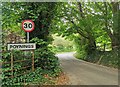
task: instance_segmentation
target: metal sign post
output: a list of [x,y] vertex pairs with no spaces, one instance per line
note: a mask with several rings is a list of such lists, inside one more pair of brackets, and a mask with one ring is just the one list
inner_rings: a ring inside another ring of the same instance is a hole
[[29,43],[29,32],[27,32],[27,43]]
[[120,9],[120,1],[119,3],[119,11]]

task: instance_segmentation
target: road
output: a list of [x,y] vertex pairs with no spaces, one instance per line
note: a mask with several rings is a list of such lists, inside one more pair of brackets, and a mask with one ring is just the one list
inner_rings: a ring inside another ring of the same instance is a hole
[[61,66],[63,70],[67,75],[68,76],[70,81],[70,85],[118,85],[118,70],[111,68],[95,64],[83,61],[83,60],[76,59],[73,55],[74,53],[72,52],[70,53],[65,53],[57,54],[56,57],[57,55],[60,61],[61,65]]

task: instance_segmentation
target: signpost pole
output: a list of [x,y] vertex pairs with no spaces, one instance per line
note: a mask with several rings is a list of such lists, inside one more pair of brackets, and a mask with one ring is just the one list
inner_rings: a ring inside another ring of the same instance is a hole
[[[29,32],[27,32],[27,43],[29,43]],[[27,55],[27,52],[25,50],[25,55]]]
[[27,43],[29,43],[29,32],[27,32]]

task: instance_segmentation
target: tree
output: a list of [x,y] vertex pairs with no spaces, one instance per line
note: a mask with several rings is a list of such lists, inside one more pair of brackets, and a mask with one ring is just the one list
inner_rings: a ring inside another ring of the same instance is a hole
[[[119,35],[118,33],[119,31],[118,32],[119,29],[118,24],[118,20],[119,14],[118,16],[119,12],[119,6],[118,2],[114,2],[108,3],[110,2],[106,2],[102,3],[96,3],[97,8],[99,9],[102,14],[102,17],[101,15],[102,18],[99,18],[103,20],[100,22],[104,22],[103,23],[104,28],[102,28],[106,31],[104,32],[107,32],[108,36],[110,37],[111,41],[112,48],[113,50],[117,48],[115,47],[118,47],[119,43],[119,40],[117,39]],[[102,9],[101,7],[102,5]]]
[[[52,22],[56,23],[53,25],[55,25],[53,29],[57,29],[55,30],[57,31],[53,30],[55,31],[53,32],[57,32],[59,35],[71,37],[74,36],[74,38],[76,34],[79,34],[81,38],[82,39],[86,39],[87,43],[86,41],[88,53],[93,51],[96,50],[96,43],[95,41],[97,37],[96,38],[95,33],[98,31],[94,31],[96,28],[99,29],[101,28],[99,21],[98,22],[99,17],[97,15],[93,14],[94,8],[93,10],[91,6],[95,3],[85,3],[75,2],[73,3],[62,3],[58,10],[59,10],[59,11],[58,15],[57,15],[55,20]],[[55,21],[59,21],[58,23]]]

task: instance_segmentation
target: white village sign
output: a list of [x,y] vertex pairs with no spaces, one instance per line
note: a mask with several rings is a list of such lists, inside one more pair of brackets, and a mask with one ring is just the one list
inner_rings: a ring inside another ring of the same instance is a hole
[[32,50],[36,49],[36,44],[34,43],[25,43],[23,44],[8,44],[8,50]]

